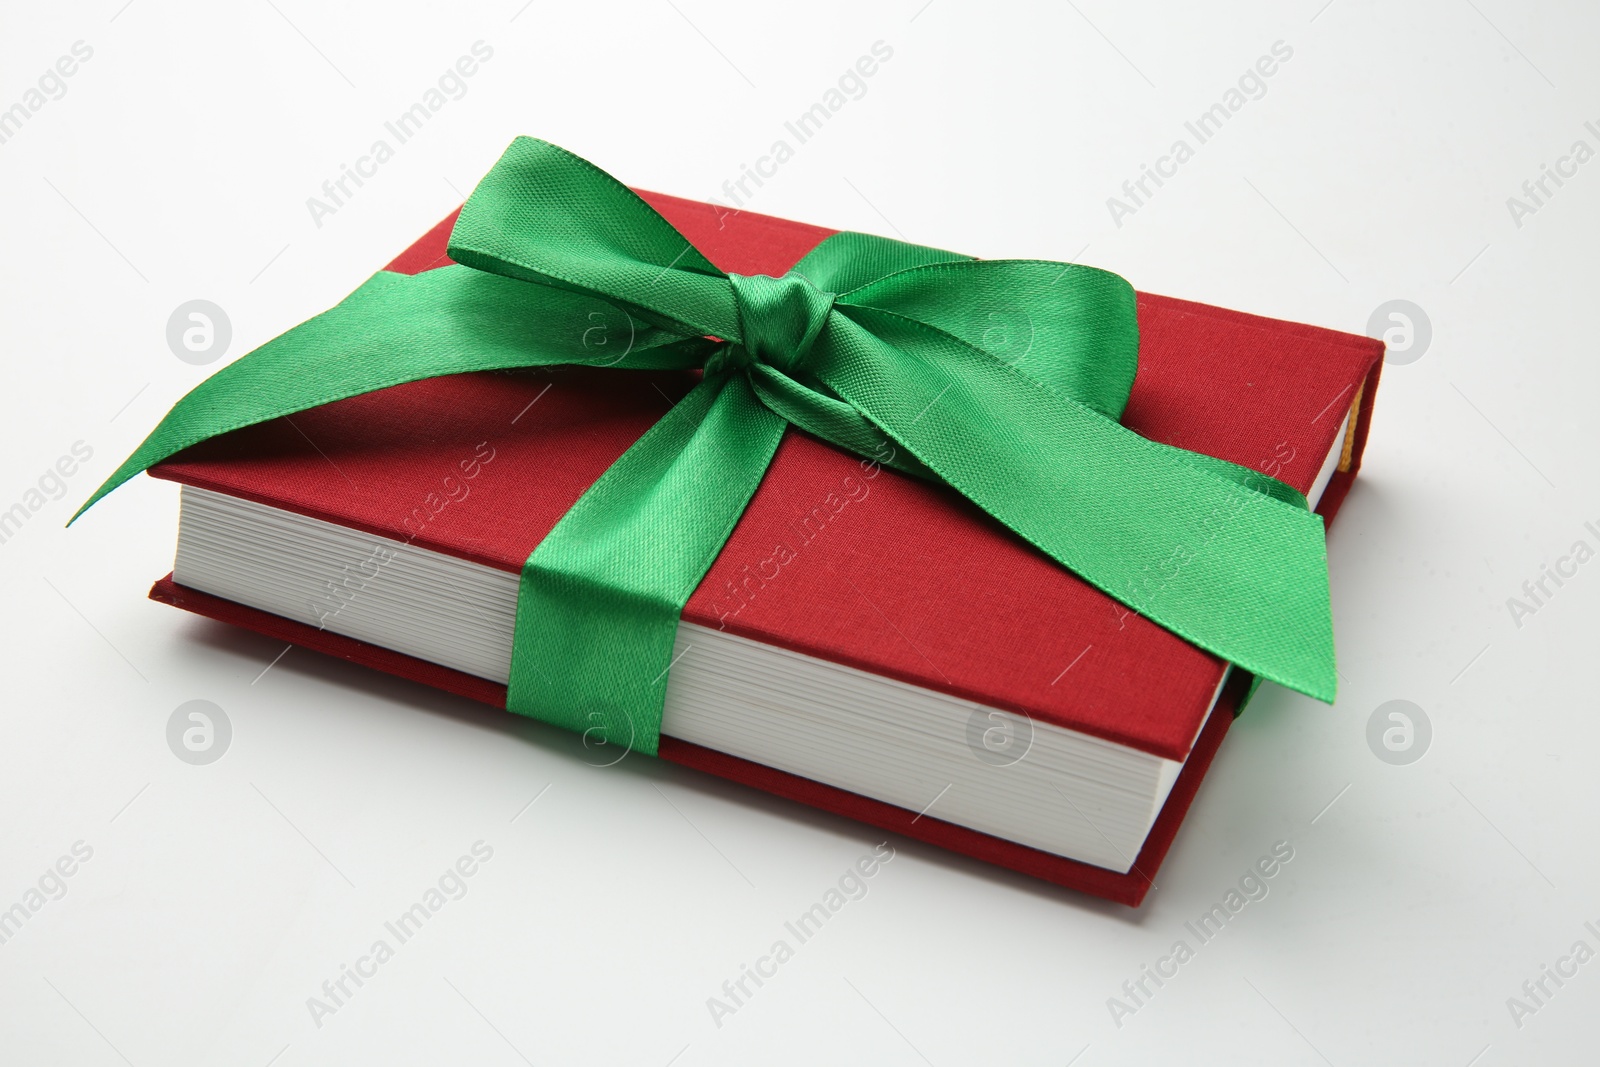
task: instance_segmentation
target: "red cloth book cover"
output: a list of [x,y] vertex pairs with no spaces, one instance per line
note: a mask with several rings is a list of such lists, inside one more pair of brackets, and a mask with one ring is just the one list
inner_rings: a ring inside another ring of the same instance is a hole
[[[1225,665],[1089,586],[1021,541],[951,490],[876,467],[792,428],[734,533],[683,613],[683,619],[951,694],[1186,763],[1130,872],[1123,874],[1070,860],[668,737],[661,738],[661,757],[996,864],[1135,906],[1142,900],[1249,682],[1237,672],[1203,733],[1195,739]],[[561,369],[450,376],[395,386],[213,439],[150,471],[154,475],[323,519],[514,573],[582,492],[694,383],[691,373]],[[1140,293],[1140,365],[1123,423],[1146,437],[1256,468],[1306,493],[1336,443],[1342,456],[1317,510],[1331,520],[1359,469],[1383,353],[1379,341]],[[833,230],[647,193],[640,194],[722,270],[781,275]],[[151,591],[158,600],[503,707],[504,686],[178,586],[167,578]],[[452,215],[411,246],[386,269],[412,274],[444,264]],[[443,481],[486,442],[493,452],[465,495],[446,493]]]

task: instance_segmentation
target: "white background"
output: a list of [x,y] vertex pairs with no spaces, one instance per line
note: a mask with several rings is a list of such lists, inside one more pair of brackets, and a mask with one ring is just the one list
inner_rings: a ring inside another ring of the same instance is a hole
[[[79,440],[94,457],[0,549],[5,694],[0,731],[0,909],[17,902],[79,840],[94,854],[0,951],[0,1059],[9,1064],[796,1063],[1576,1064],[1593,1062],[1600,962],[1590,962],[1518,1027],[1506,1002],[1600,920],[1596,839],[1596,562],[1517,627],[1505,602],[1600,520],[1593,413],[1600,162],[1591,162],[1518,227],[1505,202],[1600,119],[1593,54],[1600,17],[1587,5],[1476,0],[1130,5],[746,3],[321,5],[298,0],[9,4],[0,21],[0,107],[9,107],[79,39],[94,56],[0,151],[5,390],[0,510],[18,501]],[[140,478],[66,532],[62,523],[177,398],[214,369],[179,362],[164,337],[174,307],[204,297],[232,318],[231,359],[336,301],[452,208],[519,132],[561,143],[635,185],[706,199],[881,39],[894,56],[749,204],[755,210],[991,256],[1082,257],[1150,290],[1360,333],[1385,300],[1414,300],[1432,320],[1433,342],[1416,362],[1386,368],[1364,470],[1329,538],[1342,687],[1333,709],[1268,686],[1230,735],[1144,908],[1134,912],[898,840],[895,860],[720,1029],[705,1005],[882,835],[680,769],[637,757],[602,771],[564,734],[313,654],[276,645],[145,600],[172,560],[176,491]],[[480,38],[495,56],[353,199],[316,227],[305,203]],[[479,839],[494,855],[445,909],[319,1028],[307,1000]],[[1119,1027],[1106,1004],[1279,840],[1296,856],[1230,926]],[[1141,209],[1115,226],[1105,203],[1281,39],[1293,59]],[[1365,740],[1368,716],[1390,699],[1414,700],[1433,723],[1432,747],[1407,767],[1382,763]],[[167,748],[167,718],[192,698],[222,706],[234,735],[220,762],[191,767]]]

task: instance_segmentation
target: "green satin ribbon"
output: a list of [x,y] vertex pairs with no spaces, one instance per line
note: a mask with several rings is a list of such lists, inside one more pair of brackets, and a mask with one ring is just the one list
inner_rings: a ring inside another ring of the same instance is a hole
[[[1043,261],[984,261],[868,235],[840,233],[824,241],[783,278],[723,274],[636,194],[591,164],[545,142],[519,137],[474,191],[450,236],[451,265],[412,276],[380,272],[338,305],[225,367],[186,396],[81,510],[137,473],[211,436],[403,382],[470,371],[571,364],[639,369],[705,369],[701,381],[602,475],[535,549],[522,570],[507,703],[510,710],[655,753],[679,614],[735,527],[790,423],[838,446],[949,486],[1076,575],[1162,626],[1240,667],[1327,702],[1336,690],[1323,526],[1296,490],[1247,468],[1147,440],[1119,424],[1137,368],[1136,294],[1123,278],[1094,268]],[[606,323],[632,334],[624,355],[594,342]],[[1032,336],[1024,354],[1015,354],[1017,336]]]

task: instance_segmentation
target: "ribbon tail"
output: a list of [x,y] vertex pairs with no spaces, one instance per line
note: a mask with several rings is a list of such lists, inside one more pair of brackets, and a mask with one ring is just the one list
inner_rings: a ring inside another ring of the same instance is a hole
[[499,277],[460,266],[447,266],[412,276],[380,271],[335,307],[285,333],[226,366],[182,398],[140,446],[73,516],[69,525],[98,500],[140,472],[210,437],[393,385],[455,373],[562,364],[593,364],[637,370],[699,367],[709,343],[636,324],[622,310],[599,299]]
[[1330,704],[1337,687],[1325,547],[1320,517],[1192,461],[1192,454],[1142,438],[1099,411],[1065,397],[1002,361],[920,322],[857,306],[834,320],[814,351],[810,367],[823,382],[975,504],[1083,579],[1163,627],[1233,664]]
[[519,585],[507,709],[576,731],[591,739],[655,755],[659,741],[666,688],[681,611],[727,541],[771,461],[787,424],[759,402],[743,374],[707,377],[628,450],[580,498],[527,559]]

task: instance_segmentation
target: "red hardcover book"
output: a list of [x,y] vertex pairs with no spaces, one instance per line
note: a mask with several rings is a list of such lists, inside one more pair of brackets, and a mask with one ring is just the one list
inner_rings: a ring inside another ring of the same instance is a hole
[[[956,798],[912,782],[849,790],[805,772],[806,758],[785,770],[674,735],[671,696],[659,756],[919,840],[1133,906],[1141,901],[1251,680],[1087,585],[1021,541],[951,490],[879,468],[791,428],[749,508],[684,612],[680,647],[711,631],[891,681],[899,692],[933,693],[965,708],[1152,758],[1172,772],[1132,856],[1092,863],[974,826]],[[586,369],[457,375],[398,386],[215,438],[150,471],[158,477],[511,575],[583,491],[693,383],[692,374]],[[1262,470],[1317,498],[1318,512],[1331,521],[1359,469],[1384,349],[1376,340],[1140,293],[1140,365],[1123,423],[1146,437]],[[181,541],[179,569],[151,590],[157,600],[503,708],[506,688],[485,670],[462,670],[343,633],[312,605],[321,625],[185,585]],[[724,272],[780,275],[833,230],[657,195],[640,193]],[[386,269],[412,274],[444,265],[452,215],[411,246]],[[972,749],[981,774],[1006,774],[1005,759],[984,760],[980,744]]]

